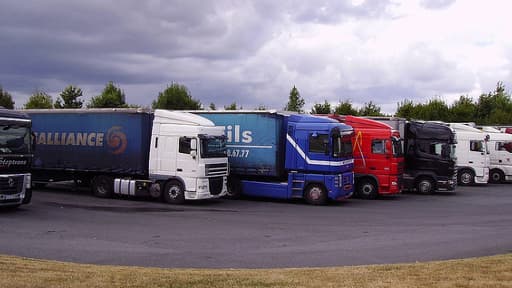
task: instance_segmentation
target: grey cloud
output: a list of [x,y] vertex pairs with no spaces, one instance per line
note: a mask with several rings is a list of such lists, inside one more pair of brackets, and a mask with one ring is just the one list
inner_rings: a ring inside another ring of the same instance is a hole
[[456,0],[423,0],[419,3],[425,8],[430,9],[443,9],[450,6],[456,2]]

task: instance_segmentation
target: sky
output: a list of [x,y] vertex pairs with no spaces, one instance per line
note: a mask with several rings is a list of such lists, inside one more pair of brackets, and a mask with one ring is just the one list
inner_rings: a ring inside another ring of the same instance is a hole
[[508,92],[512,81],[512,2],[500,0],[319,0],[313,1],[295,0],[161,0],[136,1],[132,0],[92,0],[84,1],[62,0],[0,0],[0,85],[13,96],[15,106],[21,108],[35,91],[44,91],[55,99],[66,86],[75,85],[83,90],[85,102],[100,94],[108,82],[112,81],[125,92],[127,103],[148,106],[172,83],[185,84],[193,98],[207,107],[212,103],[221,108],[235,102],[247,110],[260,106],[280,110],[286,106],[291,88],[295,86],[306,103],[304,109],[309,112],[314,104],[328,102],[334,106],[341,101],[350,101],[357,109],[371,101],[388,114],[394,114],[398,103],[407,99],[421,104],[435,97],[451,103],[463,94],[477,99],[480,94],[493,91],[498,81],[503,81]]

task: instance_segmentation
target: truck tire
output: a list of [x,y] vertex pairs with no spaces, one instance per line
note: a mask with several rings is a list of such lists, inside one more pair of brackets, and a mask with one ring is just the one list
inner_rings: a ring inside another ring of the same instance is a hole
[[227,194],[226,197],[230,199],[240,199],[241,195],[242,185],[241,186],[241,181],[239,178],[235,177],[230,177],[228,180]]
[[357,196],[362,199],[373,199],[377,198],[378,194],[378,188],[376,182],[372,179],[361,179],[358,184],[357,187]]
[[93,193],[96,197],[103,198],[108,198],[112,197],[113,191],[113,187],[114,185],[113,180],[110,176],[101,175],[93,178],[92,183],[92,189]]
[[172,180],[165,184],[164,191],[162,192],[164,201],[167,203],[172,204],[183,204],[185,201],[185,197],[183,185],[178,181]]
[[475,174],[470,170],[466,169],[463,170],[461,170],[459,174],[458,172],[458,180],[459,184],[463,186],[475,184],[474,183]]
[[431,194],[433,193],[435,189],[435,185],[433,179],[426,177],[422,177],[424,178],[420,178],[416,185],[416,188],[419,193],[424,194]]
[[314,183],[307,186],[304,192],[304,197],[307,203],[313,205],[325,205],[327,202],[327,195],[326,191],[323,186],[324,185]]
[[489,180],[490,183],[495,183],[495,184],[499,183],[503,183],[504,181],[504,174],[501,170],[495,169],[494,169],[490,171]]

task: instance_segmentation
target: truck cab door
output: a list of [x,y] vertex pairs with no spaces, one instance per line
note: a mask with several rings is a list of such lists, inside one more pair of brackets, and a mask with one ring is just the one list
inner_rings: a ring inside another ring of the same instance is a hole
[[171,176],[175,176],[176,158],[177,150],[176,148],[178,143],[177,137],[172,136],[160,135],[153,135],[152,140],[150,152],[150,173],[153,174]]
[[198,139],[189,137],[179,137],[179,146],[176,161],[176,166],[175,170],[176,176],[179,176],[183,178],[192,177],[194,178],[197,177],[197,162],[199,157],[198,152]]

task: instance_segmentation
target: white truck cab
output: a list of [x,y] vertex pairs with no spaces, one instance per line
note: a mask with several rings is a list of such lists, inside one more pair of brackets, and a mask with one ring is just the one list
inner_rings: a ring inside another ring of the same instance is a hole
[[456,131],[456,136],[457,142],[455,150],[455,155],[457,159],[457,165],[458,181],[460,185],[468,185],[476,183],[481,184],[487,183],[489,179],[489,171],[490,161],[488,145],[489,135],[486,133],[476,128],[460,123],[450,123],[449,126]]
[[[149,167],[149,178],[160,180],[164,199],[170,203],[188,200],[208,199],[214,197],[221,197],[227,193],[228,159],[226,155],[226,141],[223,127],[216,126],[208,119],[186,112],[162,110],[155,110],[152,130]],[[184,199],[173,199],[183,194],[179,193],[180,189],[184,190]]]
[[489,182],[494,183],[501,183],[507,181],[512,181],[512,134],[504,133],[500,130],[489,127],[481,127],[482,131],[486,132],[490,136],[488,144],[490,155],[490,171]]

